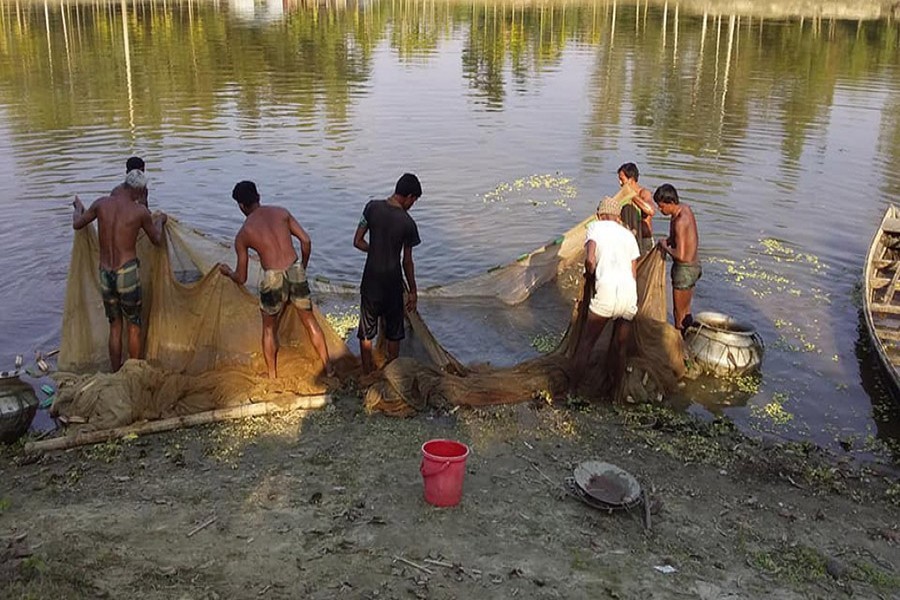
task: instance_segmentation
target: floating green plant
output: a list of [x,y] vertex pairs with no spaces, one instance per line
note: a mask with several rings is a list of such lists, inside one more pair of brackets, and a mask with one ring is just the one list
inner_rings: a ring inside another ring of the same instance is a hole
[[[526,196],[525,201],[535,207],[541,207],[551,203],[555,206],[569,210],[568,202],[577,197],[578,191],[569,178],[561,176],[557,174],[537,174],[507,182],[502,183],[483,196],[483,203],[505,203],[515,198]],[[551,195],[549,199],[527,197],[528,192],[549,192]]]
[[536,335],[531,341],[531,346],[540,352],[546,354],[555,350],[561,341],[563,336],[563,333],[546,332]]
[[359,322],[359,313],[355,311],[349,311],[340,313],[329,313],[325,315],[326,320],[333,329],[345,340],[349,339],[350,335],[358,328]]

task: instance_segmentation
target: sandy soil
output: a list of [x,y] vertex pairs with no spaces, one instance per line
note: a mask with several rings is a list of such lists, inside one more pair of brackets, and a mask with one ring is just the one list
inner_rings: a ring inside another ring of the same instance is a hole
[[[463,410],[402,420],[362,414],[357,398],[347,397],[305,419],[294,413],[105,444],[29,460],[14,448],[0,456],[0,596],[7,598],[486,598],[900,598],[900,484],[887,471],[835,462],[808,445],[772,446],[742,437],[728,422],[703,423],[662,409],[556,406],[542,401],[487,411]],[[595,457],[632,471],[652,494],[652,530],[645,531],[639,512],[597,512],[566,495],[559,484],[577,462]],[[423,501],[419,467],[420,443],[434,437],[455,437],[471,444],[463,503],[455,509],[433,509]],[[667,564],[677,571],[666,575],[654,569]]]

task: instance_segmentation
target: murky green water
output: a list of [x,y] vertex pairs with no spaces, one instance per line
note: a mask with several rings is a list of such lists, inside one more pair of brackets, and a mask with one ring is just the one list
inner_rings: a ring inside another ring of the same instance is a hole
[[[364,201],[387,194],[398,175],[407,169],[420,174],[426,194],[414,210],[424,242],[416,257],[421,283],[443,283],[471,276],[545,242],[590,213],[600,196],[616,190],[616,166],[631,159],[640,165],[645,186],[672,182],[697,212],[705,265],[694,307],[730,313],[755,323],[768,343],[763,378],[723,392],[713,380],[690,385],[681,396],[697,410],[723,411],[746,427],[830,444],[839,437],[862,449],[868,435],[890,435],[891,413],[859,330],[859,283],[865,250],[883,211],[900,190],[900,24],[887,20],[840,21],[692,13],[687,6],[605,2],[538,4],[385,1],[333,6],[300,6],[290,2],[0,2],[0,368],[19,353],[56,344],[71,236],[69,204],[74,193],[90,198],[109,191],[123,175],[125,157],[136,152],[148,159],[152,205],[217,236],[232,237],[241,219],[229,193],[236,179],[253,178],[265,199],[293,209],[314,238],[313,273],[355,282],[364,260],[350,243]],[[568,308],[541,297],[515,309],[426,301],[421,309],[445,345],[463,360],[511,364],[535,352],[530,342],[563,326]]]

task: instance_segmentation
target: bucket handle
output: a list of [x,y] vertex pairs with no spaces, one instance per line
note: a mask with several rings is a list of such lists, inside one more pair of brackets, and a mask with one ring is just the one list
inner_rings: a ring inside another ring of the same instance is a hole
[[442,465],[435,470],[429,471],[426,467],[426,461],[423,459],[420,465],[420,471],[423,477],[429,477],[437,475],[441,473],[450,467],[450,461],[447,461],[441,464]]

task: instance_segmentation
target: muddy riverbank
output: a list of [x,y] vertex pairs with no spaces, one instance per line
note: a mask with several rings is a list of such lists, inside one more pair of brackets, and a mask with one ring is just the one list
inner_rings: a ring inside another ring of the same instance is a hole
[[[810,444],[772,445],[745,438],[725,419],[705,423],[664,409],[560,406],[542,401],[488,411],[464,410],[403,420],[364,415],[355,397],[343,397],[330,408],[303,419],[292,413],[83,448],[30,461],[12,448],[0,458],[0,578],[5,597],[280,598],[598,598],[760,598],[840,597],[895,598],[900,585],[900,485],[885,464],[860,469],[824,454]],[[640,514],[596,512],[567,496],[559,484],[577,462],[592,458],[607,459],[633,472],[651,494],[652,529],[645,532]],[[440,511],[423,503],[418,468],[420,443],[433,437],[455,437],[471,445],[464,499],[458,508]],[[673,567],[668,575],[655,567]]]

